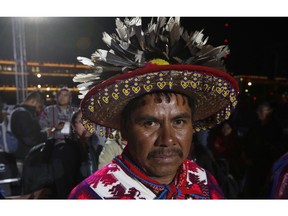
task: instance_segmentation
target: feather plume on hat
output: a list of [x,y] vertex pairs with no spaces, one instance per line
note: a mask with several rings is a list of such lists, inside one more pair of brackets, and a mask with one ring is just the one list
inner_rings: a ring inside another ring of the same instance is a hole
[[117,75],[143,67],[153,59],[161,59],[166,61],[171,64],[189,64],[207,66],[222,70],[226,70],[222,58],[229,53],[229,48],[225,45],[214,47],[211,45],[207,45],[208,37],[204,38],[203,30],[188,32],[181,27],[179,17],[174,18],[172,17],[168,20],[164,17],[152,18],[146,30],[143,33],[142,26],[142,20],[140,17],[130,18],[125,18],[123,22],[117,17],[115,22],[117,35],[116,33],[109,34],[104,31],[102,39],[109,49],[109,50],[98,49],[92,54],[91,59],[84,57],[77,57],[78,61],[92,68],[92,73],[84,74],[77,74],[72,81],[83,83],[77,86],[81,94],[78,98],[83,98],[85,94],[91,88],[104,80]]
[[196,131],[203,130],[210,128],[228,118],[237,103],[238,85],[236,80],[226,72],[223,57],[229,54],[229,48],[225,45],[215,47],[208,44],[208,37],[204,37],[203,30],[189,32],[182,27],[179,18],[172,17],[168,19],[164,17],[152,18],[144,31],[142,27],[142,21],[140,17],[122,19],[116,18],[115,22],[116,28],[116,33],[109,34],[104,31],[102,39],[108,49],[98,49],[92,54],[91,59],[84,57],[76,58],[81,62],[92,69],[89,73],[78,74],[73,78],[74,82],[80,82],[77,86],[80,92],[83,125],[92,133],[94,129],[91,123],[110,128],[120,129],[120,118],[122,110],[133,98],[155,91],[173,91],[195,99],[196,109],[193,118],[193,126]]

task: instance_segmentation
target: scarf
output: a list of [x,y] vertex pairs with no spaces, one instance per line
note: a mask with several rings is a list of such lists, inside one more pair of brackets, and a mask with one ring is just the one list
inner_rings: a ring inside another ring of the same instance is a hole
[[120,155],[114,158],[114,162],[120,166],[126,174],[136,179],[156,194],[156,199],[203,199],[210,198],[209,192],[207,188],[207,179],[206,172],[196,164],[189,160],[185,160],[181,166],[178,169],[174,179],[170,184],[162,184],[156,181],[148,176],[134,163],[129,159],[129,155],[128,151],[124,148],[124,152]]

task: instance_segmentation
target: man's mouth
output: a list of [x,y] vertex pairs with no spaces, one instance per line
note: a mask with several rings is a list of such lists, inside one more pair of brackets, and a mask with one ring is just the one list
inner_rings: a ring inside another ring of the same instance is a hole
[[162,147],[158,149],[156,149],[152,151],[148,154],[148,159],[152,159],[151,158],[163,161],[163,160],[166,161],[175,160],[176,157],[181,158],[183,157],[183,153],[181,149],[176,148],[172,148]]

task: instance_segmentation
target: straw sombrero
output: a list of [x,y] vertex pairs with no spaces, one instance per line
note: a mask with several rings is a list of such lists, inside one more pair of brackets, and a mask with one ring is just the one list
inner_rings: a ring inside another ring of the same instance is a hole
[[170,18],[168,21],[162,17],[153,22],[153,18],[144,32],[142,28],[142,18],[125,18],[123,22],[116,18],[116,28],[117,34],[111,34],[103,33],[103,40],[110,49],[109,51],[97,49],[90,59],[83,57],[78,57],[79,61],[92,67],[90,73],[76,75],[73,80],[77,82],[83,82],[77,86],[82,94],[81,109],[83,113],[82,121],[85,127],[92,132],[94,128],[93,123],[107,128],[120,129],[120,118],[122,110],[132,99],[151,92],[160,91],[169,91],[178,92],[193,98],[196,103],[196,109],[193,121],[194,129],[198,131],[213,127],[229,117],[237,103],[238,87],[237,81],[225,71],[225,67],[222,58],[230,52],[227,46],[214,47],[206,44],[208,38],[204,39],[202,32],[197,31],[189,33],[181,27],[179,18]]

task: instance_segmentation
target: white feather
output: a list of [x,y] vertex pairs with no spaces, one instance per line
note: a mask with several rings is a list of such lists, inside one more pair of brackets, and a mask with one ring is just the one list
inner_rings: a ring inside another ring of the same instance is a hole
[[193,35],[192,34],[192,38],[193,44],[196,44],[196,46],[201,46],[206,44],[208,40],[208,37],[203,41],[204,34],[201,32],[203,32],[203,28],[199,33],[199,31],[195,31]]
[[77,85],[77,87],[79,91],[88,90],[90,85],[91,85],[95,82],[91,81],[89,82],[85,82]]
[[127,41],[128,37],[127,32],[127,28],[125,24],[124,26],[124,23],[118,18],[116,18],[115,23],[116,27],[116,31],[121,40]]
[[86,94],[87,94],[89,90],[84,90],[86,91],[78,91],[80,92],[80,96],[79,94],[78,97],[79,99],[83,99]]
[[91,60],[91,59],[84,57],[78,56],[77,59],[78,61],[85,65],[90,66],[94,66],[94,64]]
[[73,77],[73,81],[76,82],[86,82],[91,80],[95,80],[99,79],[99,74],[88,74],[80,73],[82,74],[77,74]]
[[106,62],[107,59],[106,59],[108,51],[106,50],[101,49],[97,49],[92,55],[93,58],[94,56],[97,60],[101,60]]
[[103,37],[102,38],[103,42],[109,46],[111,46],[112,37],[110,35],[105,32],[103,32]]
[[137,54],[135,56],[135,62],[140,63],[142,60],[143,54],[144,52],[140,50],[137,50]]

